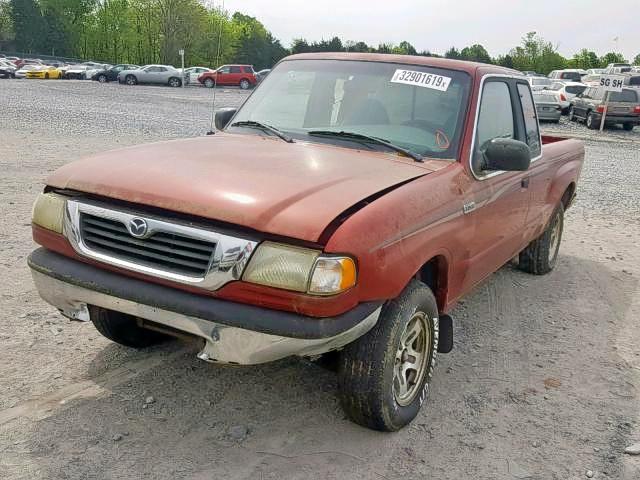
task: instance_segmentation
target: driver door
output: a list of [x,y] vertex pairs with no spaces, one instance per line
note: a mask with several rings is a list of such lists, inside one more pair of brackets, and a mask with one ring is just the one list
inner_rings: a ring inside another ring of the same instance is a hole
[[[502,77],[492,77],[484,82],[478,115],[471,162],[472,185],[470,191],[464,200],[463,213],[472,220],[474,236],[468,239],[468,274],[464,281],[463,290],[467,291],[507,262],[523,248],[524,231],[530,197],[528,172],[513,172],[489,171],[484,168],[483,154],[489,141],[495,138],[511,138],[527,142],[520,97],[514,80]],[[531,143],[540,142],[531,135]],[[527,88],[530,103],[531,98]]]

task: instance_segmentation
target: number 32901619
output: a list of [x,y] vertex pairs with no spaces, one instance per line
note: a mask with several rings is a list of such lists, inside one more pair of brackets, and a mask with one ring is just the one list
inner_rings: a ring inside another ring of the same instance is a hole
[[442,91],[446,91],[448,88],[452,78],[425,72],[414,71],[410,70],[399,69],[395,71],[390,83],[399,83],[417,86],[434,89]]

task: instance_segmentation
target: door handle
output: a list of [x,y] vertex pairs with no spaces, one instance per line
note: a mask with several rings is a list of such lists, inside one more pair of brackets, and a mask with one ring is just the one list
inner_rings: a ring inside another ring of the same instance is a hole
[[521,187],[524,188],[528,188],[529,186],[529,177],[524,177],[526,178],[521,179]]

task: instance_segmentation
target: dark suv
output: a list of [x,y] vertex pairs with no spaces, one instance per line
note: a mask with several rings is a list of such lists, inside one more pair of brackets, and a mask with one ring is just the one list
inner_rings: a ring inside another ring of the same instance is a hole
[[[640,90],[636,89],[625,88],[620,92],[611,92],[605,121],[605,125],[621,124],[625,130],[629,131],[633,130],[634,126],[640,124]],[[593,129],[599,128],[601,120],[605,107],[605,99],[606,91],[597,87],[589,87],[583,93],[578,95],[572,99],[569,111],[569,120],[571,121],[580,119],[585,121],[588,128]]]

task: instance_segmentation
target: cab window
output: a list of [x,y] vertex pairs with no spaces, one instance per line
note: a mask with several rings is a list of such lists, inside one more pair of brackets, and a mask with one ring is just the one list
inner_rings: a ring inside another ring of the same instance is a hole
[[535,106],[531,92],[527,85],[522,83],[518,83],[517,86],[518,93],[520,97],[524,119],[526,145],[530,146],[532,159],[540,155],[541,151],[540,139],[538,121]]
[[509,86],[505,81],[495,80],[486,81],[483,88],[478,118],[472,163],[472,167],[475,173],[479,175],[483,174],[483,159],[484,153],[490,141],[495,138],[515,138],[516,132],[513,107]]

